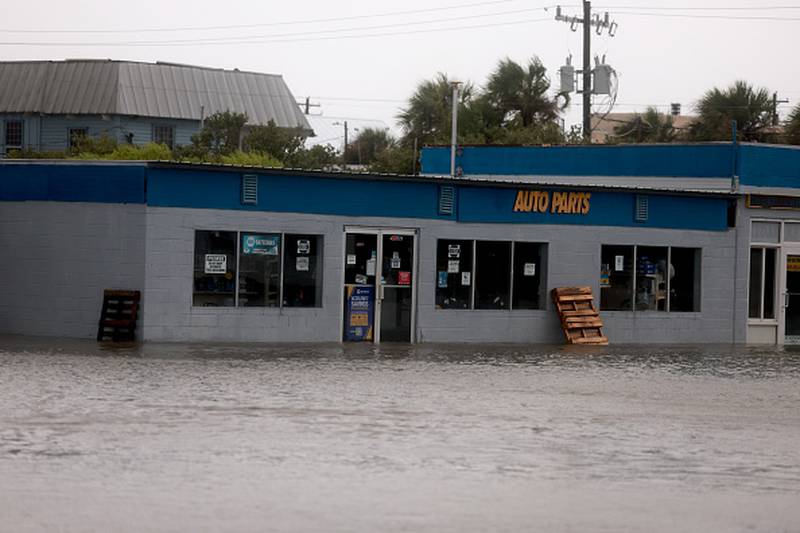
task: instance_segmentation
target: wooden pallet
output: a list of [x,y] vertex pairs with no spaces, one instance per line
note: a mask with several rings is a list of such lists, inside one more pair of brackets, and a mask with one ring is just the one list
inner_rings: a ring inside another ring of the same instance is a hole
[[110,340],[115,342],[122,341],[134,341],[137,322],[140,297],[140,291],[118,290],[104,290],[103,303],[98,328],[97,341]]
[[602,330],[603,324],[598,312],[595,307],[591,287],[581,286],[583,287],[570,287],[554,288],[551,292],[552,299],[560,318],[561,326],[568,344],[601,345],[608,345],[608,339],[603,334]]

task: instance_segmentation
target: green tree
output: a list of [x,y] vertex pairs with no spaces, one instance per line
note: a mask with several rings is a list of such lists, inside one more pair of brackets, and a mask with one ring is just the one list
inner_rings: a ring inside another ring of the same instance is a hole
[[293,154],[284,162],[285,166],[292,168],[315,169],[329,169],[337,163],[339,158],[338,153],[334,148],[329,145],[317,145],[310,148],[302,148],[298,150]]
[[411,146],[397,144],[377,154],[375,159],[370,163],[369,168],[370,172],[407,175],[412,175],[417,173],[419,165],[417,160],[418,155]]
[[375,128],[364,128],[347,148],[347,164],[361,164],[368,165],[375,161],[381,153],[396,146],[397,142],[388,130]]
[[800,145],[800,104],[798,104],[791,112],[785,124],[785,132],[786,140],[789,144]]
[[643,114],[637,114],[629,121],[619,125],[614,128],[614,136],[613,141],[617,142],[636,143],[668,143],[672,142],[676,139],[677,133],[674,126],[672,116],[660,113],[655,107],[648,107]]
[[546,74],[546,69],[537,56],[533,56],[524,67],[508,58],[501,60],[489,77],[484,93],[490,105],[496,110],[501,126],[512,126],[516,128],[527,128],[537,123],[553,122],[558,118],[560,110],[556,100],[548,96],[550,81]]
[[306,136],[305,131],[301,128],[279,128],[274,121],[270,120],[266,125],[258,125],[250,127],[243,143],[245,151],[253,151],[268,154],[281,161],[287,161],[302,147]]
[[202,157],[206,154],[216,157],[223,155],[228,155],[239,149],[243,129],[248,119],[247,114],[225,111],[212,114],[205,120],[202,130],[198,133],[192,136],[192,146],[189,151],[191,155]]
[[732,120],[737,122],[738,138],[743,141],[765,141],[768,137],[768,133],[764,131],[771,123],[772,103],[769,90],[762,88],[756,88],[744,81],[737,81],[726,89],[714,88],[706,92],[697,105],[698,119],[691,125],[690,132],[692,139],[700,141],[722,141],[731,139]]
[[[407,107],[401,111],[397,117],[404,133],[403,143],[411,146],[416,138],[419,145],[450,142],[452,110],[452,82],[444,73],[440,73],[432,80],[426,80],[419,83],[414,93],[409,99]],[[473,142],[465,140],[480,136],[480,118],[470,107],[474,91],[473,85],[469,82],[462,84],[459,93],[458,122],[459,136],[460,142]]]

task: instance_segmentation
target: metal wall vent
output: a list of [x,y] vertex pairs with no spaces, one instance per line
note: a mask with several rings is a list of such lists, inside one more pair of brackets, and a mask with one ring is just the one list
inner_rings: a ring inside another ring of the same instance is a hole
[[241,192],[241,203],[245,205],[256,205],[258,201],[258,176],[254,175],[242,175]]
[[635,220],[638,222],[645,222],[648,220],[649,210],[649,205],[648,196],[638,195],[636,196],[635,215]]
[[455,195],[455,190],[453,186],[441,186],[439,190],[439,200],[438,211],[440,215],[452,215],[454,211]]

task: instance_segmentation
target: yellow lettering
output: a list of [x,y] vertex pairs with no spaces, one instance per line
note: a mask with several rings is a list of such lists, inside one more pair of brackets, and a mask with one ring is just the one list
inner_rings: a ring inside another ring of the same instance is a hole
[[538,202],[539,210],[540,212],[545,213],[547,212],[549,205],[549,194],[546,190],[540,193]]
[[584,193],[583,204],[582,208],[581,213],[585,215],[589,213],[590,207],[590,201],[591,193]]
[[526,198],[526,192],[522,190],[518,191],[516,199],[513,210],[514,212],[523,211],[525,210]]
[[527,191],[526,194],[525,212],[530,212],[534,207],[534,202],[535,196],[534,198],[535,193],[531,191]]

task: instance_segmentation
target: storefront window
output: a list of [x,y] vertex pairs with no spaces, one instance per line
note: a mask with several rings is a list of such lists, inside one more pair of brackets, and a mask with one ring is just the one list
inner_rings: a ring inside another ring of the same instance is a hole
[[543,292],[542,281],[544,277],[543,269],[544,265],[542,260],[545,255],[543,251],[544,245],[536,243],[520,242],[515,242],[513,251],[514,259],[512,309],[543,309]]
[[667,247],[654,247],[638,246],[636,252],[636,310],[652,310],[665,311],[667,307]]
[[280,253],[281,235],[275,234],[241,233],[239,288],[239,305],[245,307],[270,307],[279,305],[280,279]]
[[633,268],[634,246],[601,246],[601,270],[600,274],[601,300],[601,310],[631,310],[633,305]]
[[508,309],[510,301],[511,247],[511,242],[495,241],[476,241],[475,307],[479,309]]
[[297,235],[285,234],[283,305],[287,307],[320,307],[322,303],[322,246],[323,240],[322,236],[310,235]]
[[775,319],[775,294],[776,256],[777,250],[773,248],[751,248],[750,253],[749,305],[749,318],[758,319]]
[[[625,310],[652,311],[690,312],[700,310],[700,249],[641,246],[627,246],[605,245],[601,247],[601,267],[600,278],[602,310]],[[635,286],[635,298],[631,299],[634,291]]]
[[195,236],[194,273],[194,283],[193,306],[235,306],[236,254],[236,232],[214,231],[196,231]]
[[684,248],[678,248],[672,247],[670,251],[670,269],[669,273],[670,299],[669,309],[673,312],[695,312],[700,310],[700,289],[699,285],[700,275],[700,254],[698,249]]
[[473,241],[465,240],[439,240],[437,246],[436,307],[442,309],[467,309],[471,307],[473,252]]

